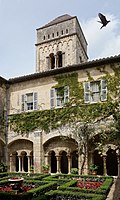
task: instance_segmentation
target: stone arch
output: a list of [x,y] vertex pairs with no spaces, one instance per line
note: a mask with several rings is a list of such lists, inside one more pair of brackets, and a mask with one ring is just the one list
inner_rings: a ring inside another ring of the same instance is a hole
[[63,150],[67,152],[69,151],[71,152],[77,149],[78,148],[78,144],[77,143],[74,139],[63,136],[62,137],[60,136],[57,136],[50,138],[45,142],[43,146],[44,150],[44,154],[47,154],[53,150],[58,156],[59,152],[63,151]]
[[9,155],[10,169],[11,173],[13,171],[26,172],[30,171],[30,166],[33,162],[33,153],[32,155],[33,149],[33,142],[32,142],[28,140],[23,139],[19,139],[17,140],[16,140],[12,142],[8,145]]
[[[57,171],[57,173],[63,172],[66,173],[70,173],[71,161],[71,152],[75,151],[76,150],[77,152],[77,144],[75,140],[71,138],[65,137],[56,136],[56,137],[51,138],[45,142],[43,146],[44,152],[44,156],[45,163],[46,163],[50,164],[52,173],[56,173],[56,169]],[[65,168],[63,168],[63,162],[65,162]],[[55,167],[52,166],[55,164]],[[57,164],[57,168],[56,166]]]

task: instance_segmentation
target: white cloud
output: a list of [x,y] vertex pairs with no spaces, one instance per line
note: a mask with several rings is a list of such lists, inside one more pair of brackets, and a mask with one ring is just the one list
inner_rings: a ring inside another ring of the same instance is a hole
[[120,20],[115,17],[114,15],[106,14],[107,18],[107,19],[111,21],[107,26],[101,29],[100,30],[101,25],[102,24],[98,23],[99,19],[98,17],[92,18],[85,22],[82,22],[82,28],[88,43],[88,55],[90,60],[100,58],[112,56],[120,54]]

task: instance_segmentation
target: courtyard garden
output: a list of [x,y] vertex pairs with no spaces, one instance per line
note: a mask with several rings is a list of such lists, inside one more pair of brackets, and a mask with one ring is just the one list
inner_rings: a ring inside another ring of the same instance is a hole
[[57,174],[53,175],[47,174],[36,174],[30,173],[32,174],[24,173],[11,173],[3,172],[5,173],[0,173],[0,199],[11,200],[105,200],[112,184],[113,182],[113,178],[108,176],[101,176],[85,175],[87,176],[81,175],[83,176],[72,174]]

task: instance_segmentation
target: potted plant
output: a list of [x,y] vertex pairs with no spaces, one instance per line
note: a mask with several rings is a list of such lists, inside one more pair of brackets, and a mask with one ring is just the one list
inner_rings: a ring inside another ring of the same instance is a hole
[[78,174],[78,169],[76,168],[71,168],[71,174]]
[[49,171],[49,165],[47,164],[42,164],[42,169],[43,173],[48,173]]
[[91,164],[89,167],[90,172],[92,175],[96,175],[97,173],[98,166],[94,164]]

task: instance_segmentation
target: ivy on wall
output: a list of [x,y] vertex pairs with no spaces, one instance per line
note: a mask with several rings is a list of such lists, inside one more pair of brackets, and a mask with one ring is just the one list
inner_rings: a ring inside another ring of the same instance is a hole
[[[118,73],[119,69],[114,69],[116,75],[112,76],[110,74],[106,73],[104,77],[107,80],[108,84],[108,90],[109,92],[107,101],[103,103],[89,104],[84,104],[84,100],[83,99],[84,95],[83,90],[83,83],[79,83],[78,80],[78,74],[76,73],[67,74],[63,75],[58,75],[54,77],[57,82],[57,83],[54,88],[59,88],[65,86],[69,86],[70,94],[70,99],[68,103],[62,108],[46,110],[29,112],[25,113],[15,114],[9,116],[9,122],[11,130],[15,131],[15,132],[23,134],[25,133],[29,133],[37,129],[40,129],[45,131],[48,132],[52,129],[55,129],[66,124],[79,120],[83,121],[88,120],[86,121],[91,121],[102,116],[103,116],[103,118],[111,115],[115,113],[115,111],[118,107],[119,101],[112,101],[112,98],[116,98],[118,97],[120,93],[119,89],[120,81],[120,73]],[[89,77],[90,79],[90,75],[89,73]]]

